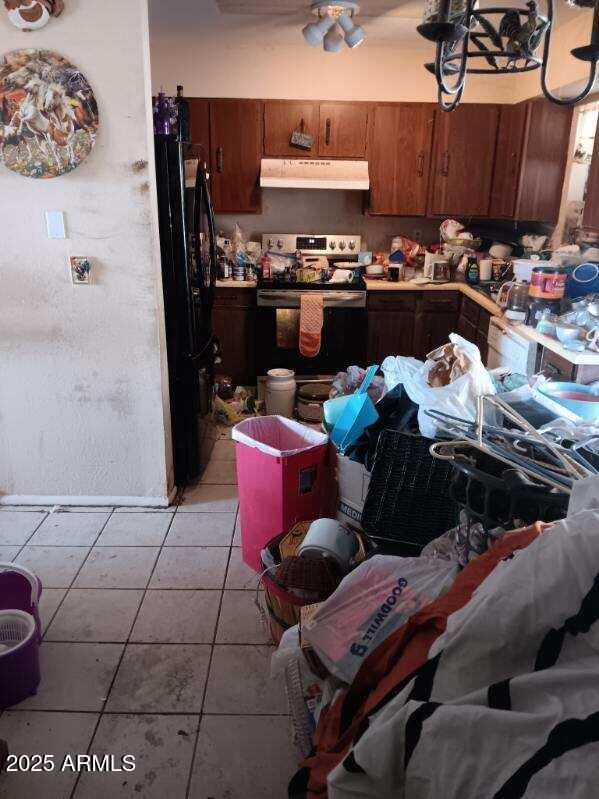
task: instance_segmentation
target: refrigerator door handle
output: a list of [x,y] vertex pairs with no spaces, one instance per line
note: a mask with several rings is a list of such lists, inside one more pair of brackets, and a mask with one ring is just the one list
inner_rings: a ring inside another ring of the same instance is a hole
[[[198,161],[195,184],[193,231],[195,243],[195,255],[198,272],[200,300],[202,315],[202,323],[206,322],[209,327],[206,331],[208,338],[212,338],[212,311],[216,278],[216,237],[214,215],[208,187],[205,165],[200,161]],[[209,273],[205,274],[205,262],[206,250],[203,246],[202,236],[205,232],[207,239],[207,254],[209,261]],[[201,221],[205,217],[208,229],[203,232]],[[197,344],[194,350],[198,349]]]

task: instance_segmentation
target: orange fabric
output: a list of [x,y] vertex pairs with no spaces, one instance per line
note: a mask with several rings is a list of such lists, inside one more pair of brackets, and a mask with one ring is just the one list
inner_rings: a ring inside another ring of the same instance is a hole
[[323,298],[321,294],[315,293],[301,294],[300,305],[300,326],[299,349],[301,354],[305,357],[313,358],[317,356],[320,351],[323,322]]
[[485,553],[469,563],[458,576],[446,594],[420,610],[404,625],[375,649],[365,660],[352,685],[322,712],[315,734],[315,753],[300,764],[310,770],[306,799],[320,799],[327,796],[327,776],[345,757],[362,723],[373,709],[426,661],[432,644],[445,630],[448,617],[468,603],[474,591],[493,570],[499,561],[511,556],[514,551],[525,548],[549,525],[539,522],[531,526],[507,533]]

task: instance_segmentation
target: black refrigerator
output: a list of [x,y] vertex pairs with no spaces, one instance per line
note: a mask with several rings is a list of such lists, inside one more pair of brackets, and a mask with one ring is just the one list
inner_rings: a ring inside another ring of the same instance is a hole
[[194,157],[194,147],[172,135],[155,135],[155,147],[160,237],[169,376],[171,419],[175,482],[180,488],[198,476],[201,470],[202,419],[210,411],[215,361],[218,345],[212,330],[212,312],[216,274],[216,243],[214,215],[210,196],[206,166],[201,157]]

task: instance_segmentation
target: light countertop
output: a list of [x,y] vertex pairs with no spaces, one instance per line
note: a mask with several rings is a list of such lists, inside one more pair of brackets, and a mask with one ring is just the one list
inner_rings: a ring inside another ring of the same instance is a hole
[[534,341],[545,348],[555,353],[572,364],[579,366],[583,365],[587,365],[599,367],[599,354],[588,349],[578,352],[566,349],[559,341],[541,333],[529,326],[519,323],[510,322],[504,318],[499,319],[500,326],[514,330],[517,334],[530,341]]
[[256,281],[248,280],[241,281],[227,280],[216,280],[216,288],[228,288],[232,289],[249,288],[256,288],[257,284]]
[[380,280],[365,279],[366,285],[368,291],[458,291],[472,299],[494,316],[501,316],[502,312],[495,302],[482,292],[465,283],[459,282],[437,283],[420,284],[409,281],[403,281],[395,282]]

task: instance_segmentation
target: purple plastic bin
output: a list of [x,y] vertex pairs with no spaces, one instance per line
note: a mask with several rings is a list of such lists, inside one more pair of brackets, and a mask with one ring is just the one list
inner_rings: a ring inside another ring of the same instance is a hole
[[0,562],[0,610],[20,610],[30,614],[34,617],[37,629],[38,640],[41,642],[42,630],[38,606],[42,591],[42,584],[40,579],[30,570],[14,563]]
[[39,641],[36,622],[31,614],[20,610],[0,610],[0,711],[17,704],[36,692],[41,678],[39,664]]

